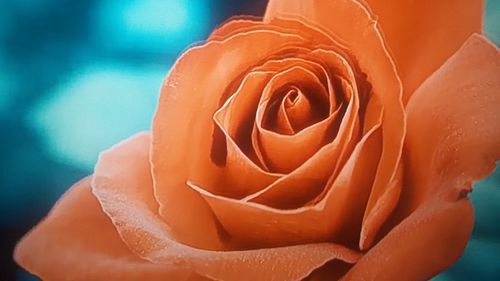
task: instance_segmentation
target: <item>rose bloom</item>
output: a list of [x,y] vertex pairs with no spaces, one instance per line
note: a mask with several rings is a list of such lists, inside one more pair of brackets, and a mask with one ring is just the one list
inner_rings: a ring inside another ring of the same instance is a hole
[[500,51],[481,34],[483,3],[478,0],[404,1],[368,0],[270,0],[264,18],[235,18],[216,29],[204,44],[189,49],[178,59],[165,80],[151,132],[142,132],[114,146],[100,155],[93,174],[70,188],[45,219],[23,238],[16,248],[15,260],[25,268],[45,280],[302,280],[425,280],[445,269],[459,258],[470,236],[473,225],[473,209],[467,196],[473,183],[491,173],[500,154]]

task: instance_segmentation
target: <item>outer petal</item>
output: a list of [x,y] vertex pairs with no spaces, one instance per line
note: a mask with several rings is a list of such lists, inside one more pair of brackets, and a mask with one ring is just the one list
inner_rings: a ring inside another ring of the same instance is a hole
[[15,249],[15,259],[19,264],[45,281],[57,281],[62,280],[85,281],[91,280],[96,281],[121,280],[133,281],[146,280],[198,280],[196,274],[190,272],[186,267],[178,266],[174,267],[154,264],[135,256],[122,242],[110,220],[102,211],[96,199],[91,193],[89,176],[75,185],[59,200],[46,218],[22,239]]
[[435,191],[434,186],[436,182],[445,182],[460,186],[467,185],[490,174],[494,168],[495,160],[500,159],[500,115],[498,111],[500,107],[500,51],[481,35],[473,35],[467,41],[454,56],[453,56],[418,89],[408,105],[408,133],[405,147],[407,159],[409,181],[417,186],[403,198],[402,204],[413,210],[418,204]]
[[427,280],[452,264],[459,258],[471,234],[473,225],[473,213],[472,206],[469,200],[463,197],[462,191],[455,188],[447,188],[449,189],[438,198],[433,198],[424,204],[416,211],[388,234],[359,261],[342,280],[404,280],[413,281]]
[[[100,202],[104,211],[109,215],[119,234],[130,249],[138,255],[154,263],[160,263],[167,268],[172,267],[189,268],[202,276],[218,280],[299,280],[330,260],[340,260],[352,264],[358,260],[359,254],[341,246],[329,243],[319,243],[276,248],[236,251],[213,251],[194,248],[181,243],[174,239],[168,226],[156,212],[155,201],[152,192],[151,177],[148,181],[149,162],[146,156],[149,150],[149,134],[139,134],[115,146],[101,155],[94,175],[93,190]],[[204,222],[195,219],[187,222],[194,226]],[[178,280],[175,278],[165,278],[169,280]]]
[[[170,242],[172,234],[169,226],[158,217],[158,204],[155,200],[149,162],[149,151],[151,139],[149,133],[139,133],[101,153],[95,168],[92,184],[93,192],[98,199],[105,213],[110,217],[124,241],[135,253],[145,258],[153,260],[167,248],[172,252],[179,249],[177,243]],[[206,215],[198,220],[185,222],[194,225],[216,223],[209,209]],[[218,241],[217,248],[223,248],[222,241]],[[203,221],[206,217],[211,218],[209,222]]]
[[389,0],[366,0],[377,16],[390,48],[394,55],[395,60],[399,68],[405,91],[405,100],[406,102],[419,85],[460,47],[467,38],[474,32],[481,32],[484,0],[427,0],[411,1]]
[[500,158],[500,118],[497,112],[500,107],[500,55],[498,49],[480,35],[473,35],[466,42],[451,58],[418,89],[408,104],[408,135],[405,147],[407,159],[406,158],[405,182],[400,202],[391,224],[396,224],[402,218],[407,217],[388,234],[355,265],[345,280],[426,280],[452,264],[461,254],[470,236],[473,224],[473,212],[469,200],[463,197],[471,190],[471,183],[484,177],[493,171],[495,160]]

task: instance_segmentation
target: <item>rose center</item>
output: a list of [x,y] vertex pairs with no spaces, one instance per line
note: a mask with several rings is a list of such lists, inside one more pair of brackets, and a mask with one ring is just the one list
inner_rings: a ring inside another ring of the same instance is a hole
[[323,100],[313,93],[303,92],[298,86],[289,86],[280,92],[269,105],[263,123],[263,127],[267,129],[281,134],[290,135],[294,134],[315,123],[326,117],[328,113]]

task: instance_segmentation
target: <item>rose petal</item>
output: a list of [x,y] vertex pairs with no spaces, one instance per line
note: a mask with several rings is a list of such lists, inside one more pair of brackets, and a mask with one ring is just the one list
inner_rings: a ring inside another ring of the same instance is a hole
[[[376,190],[372,189],[370,196],[370,199],[376,198],[376,200],[370,201],[369,199],[366,209],[361,230],[359,246],[362,249],[366,249],[372,245],[375,241],[377,233],[386,221],[388,217],[397,206],[403,183],[403,165],[400,161],[396,169],[396,173],[383,189]],[[375,177],[375,182],[378,180]]]
[[[220,42],[211,41],[202,46],[190,49],[179,58],[165,81],[159,101],[158,110],[153,121],[152,131],[153,141],[151,156],[155,191],[155,195],[160,205],[160,214],[169,223],[178,238],[187,244],[208,248],[212,242],[203,244],[209,238],[217,236],[217,225],[212,220],[208,206],[198,194],[184,185],[190,179],[217,182],[217,167],[211,160],[211,146],[214,127],[212,117],[219,106],[226,87],[247,68],[252,66],[280,49],[286,44],[303,43],[304,39],[296,35],[283,34],[275,31],[258,30],[234,35]],[[259,41],[259,48],[254,48],[253,41]],[[192,221],[200,221],[204,223],[192,225]]]
[[402,100],[402,85],[396,69],[374,15],[362,4],[355,0],[338,0],[334,1],[322,0],[315,1],[311,0],[271,0],[268,5],[264,19],[267,23],[276,17],[304,19],[321,26],[346,45],[356,59],[360,68],[368,75],[368,80],[373,87],[373,93],[377,95],[384,108],[383,137],[383,147],[381,160],[367,207],[363,224],[363,235],[360,241],[360,249],[369,249],[380,226],[379,221],[384,221],[393,210],[393,206],[384,202],[397,202],[400,192],[400,185],[396,185],[387,192],[386,185],[397,181],[398,171],[406,125]]
[[359,125],[358,115],[359,103],[357,95],[353,93],[353,89],[345,85],[346,94],[350,96],[350,99],[339,127],[338,132],[334,140],[322,147],[301,165],[290,173],[260,191],[246,197],[245,200],[256,202],[273,207],[278,207],[293,208],[302,205],[313,198],[320,193],[329,177],[334,173],[337,166],[340,167],[344,161],[342,156],[345,150],[351,150],[350,146],[354,145],[357,140],[357,129]]
[[[145,156],[149,150],[147,133],[133,137],[105,152],[100,157],[93,183],[93,189],[99,200],[103,209],[110,217],[118,232],[128,247],[136,254],[155,263],[159,263],[166,267],[189,268],[203,276],[218,280],[298,280],[306,276],[312,271],[330,260],[338,259],[352,264],[359,258],[359,254],[344,247],[328,243],[310,244],[276,248],[236,251],[215,251],[196,249],[180,243],[173,238],[169,228],[150,204],[154,199],[151,193],[152,187],[151,182],[145,179],[146,175],[145,171],[149,170],[149,162]],[[205,223],[199,220],[188,221],[195,228],[197,224]]]
[[473,35],[466,42],[445,64],[421,85],[408,104],[408,133],[405,148],[406,154],[405,183],[399,204],[393,216],[392,225],[403,219],[402,223],[398,225],[364,256],[347,276],[345,280],[359,280],[365,278],[387,280],[399,279],[404,280],[422,280],[429,279],[455,262],[461,254],[470,236],[473,225],[473,212],[469,200],[463,197],[471,190],[471,183],[484,177],[493,171],[495,160],[500,158],[500,119],[497,114],[500,103],[500,81],[497,76],[500,71],[500,55],[498,49],[485,38],[480,35]]
[[98,202],[91,192],[90,180],[88,176],[69,189],[55,205],[49,215],[20,241],[15,250],[15,260],[26,269],[46,281],[70,280],[81,281],[93,280],[97,281],[120,280],[201,280],[202,278],[183,265],[174,266],[153,264],[134,255],[122,242],[110,220],[103,212]]
[[[285,108],[283,114],[290,115],[288,116],[293,121],[291,125],[296,126],[295,130],[298,132],[305,128],[318,122],[326,117],[329,107],[328,103],[329,97],[328,93],[324,86],[314,72],[302,66],[293,66],[275,75],[269,82],[262,94],[261,101],[257,110],[256,124],[260,127],[270,131],[274,131],[279,134],[283,134],[276,120],[279,110],[272,110],[274,108],[279,109],[279,104],[288,100],[288,110]],[[290,99],[291,90],[297,95],[295,100],[298,104],[294,104]],[[273,103],[277,105],[273,108]]]
[[[311,155],[321,147],[322,140],[314,139],[326,133],[325,129],[332,128],[331,123],[335,118],[335,116],[331,116],[326,119],[310,126],[299,132],[295,132],[291,135],[284,135],[254,126],[251,137],[254,150],[260,161],[269,170],[261,150],[266,150],[265,144],[259,141],[265,139],[272,142],[280,143],[280,147],[286,148],[291,147],[300,143],[307,143],[309,144],[306,150],[300,149],[302,157],[295,156],[296,158],[307,159],[307,155]],[[334,89],[328,68],[324,62],[315,57],[316,50],[312,51],[304,47],[289,49],[288,53],[282,57],[275,57],[268,60],[261,66],[256,68],[268,71],[282,72],[293,67],[300,66],[314,73],[328,91],[328,93],[334,93]],[[329,94],[330,115],[337,115],[338,107],[335,94]],[[279,154],[279,152],[268,150],[269,152]],[[318,145],[312,144],[319,141]],[[259,93],[264,92],[264,88]],[[298,160],[299,163],[305,162]],[[302,139],[297,142],[296,139]],[[286,157],[290,157],[289,153]]]
[[[260,190],[282,175],[267,172],[268,168],[262,154],[261,148],[265,149],[265,143],[257,144],[255,134],[257,130],[253,130],[254,135],[250,137],[254,121],[257,105],[271,76],[278,72],[286,72],[295,67],[301,67],[315,73],[322,84],[326,84],[330,94],[334,92],[326,67],[315,61],[330,62],[329,70],[336,71],[337,75],[346,76],[352,85],[356,83],[352,71],[345,69],[347,62],[336,54],[331,51],[319,49],[312,51],[302,48],[296,48],[289,50],[294,57],[276,58],[268,60],[263,64],[256,67],[244,77],[239,86],[234,93],[214,115],[214,119],[225,138],[223,144],[227,150],[225,164],[219,171],[219,179],[216,183],[200,182],[199,184],[209,191],[215,194],[228,196],[234,198],[241,198],[242,194],[249,195]],[[261,139],[269,141],[272,137],[287,151],[293,150],[294,145],[302,146],[302,142],[308,143],[309,154],[301,148],[303,162],[321,147],[321,135],[325,135],[327,129],[332,130],[329,125],[335,120],[337,113],[333,112],[331,116],[291,136],[281,135],[264,129],[260,130]],[[331,94],[330,101],[331,105],[335,106],[335,95]],[[267,170],[262,170],[255,162],[263,166]],[[316,141],[320,141],[318,145],[311,145]],[[254,152],[258,160],[254,159]],[[253,144],[248,143],[250,138]],[[275,155],[279,153],[272,151]]]
[[[320,148],[324,138],[321,134],[325,135],[327,130],[335,120],[334,116],[328,117],[324,117],[328,112],[328,104],[324,101],[328,100],[328,95],[318,79],[314,73],[301,66],[293,66],[288,69],[276,74],[269,82],[263,91],[261,103],[259,105],[256,112],[255,126],[253,137],[257,139],[259,151],[262,155],[267,167],[273,171],[281,173],[287,173],[296,168],[312,155],[316,151]],[[283,135],[277,132],[273,132],[271,128],[265,128],[266,124],[273,123],[268,120],[274,117],[270,116],[269,103],[272,102],[272,95],[277,93],[281,87],[285,86],[289,83],[297,83],[297,87],[303,87],[305,91],[311,91],[318,95],[318,102],[322,103],[324,111],[317,114],[313,114],[314,111],[320,111],[320,108],[309,108],[313,111],[304,114],[310,115],[303,119],[317,118],[308,121],[315,122],[309,125],[303,130],[310,129],[308,132],[299,131],[300,136],[296,135]],[[295,141],[302,136],[310,138],[316,136],[311,142],[301,142]],[[297,146],[304,143],[311,145],[305,150],[296,150]],[[290,155],[290,151],[294,151],[294,155]],[[276,150],[277,146],[284,149]],[[316,120],[322,116],[323,120]],[[316,134],[311,134],[311,131]]]
[[[362,74],[356,63],[351,57],[351,52],[339,39],[330,34],[326,33],[322,28],[309,22],[304,21],[302,17],[291,19],[276,17],[267,20],[267,23],[263,23],[260,19],[252,19],[235,17],[237,19],[231,19],[222,26],[214,31],[209,40],[222,40],[238,33],[251,31],[254,30],[272,30],[285,33],[297,34],[306,39],[311,43],[308,47],[313,49],[307,50],[306,54],[317,49],[324,49],[325,47],[339,55],[345,60],[347,60],[349,65],[355,69],[355,75]],[[296,52],[298,58],[300,52]],[[267,66],[267,60],[265,64]],[[322,63],[320,60],[318,63]],[[303,48],[304,46],[298,47]]]
[[498,48],[481,35],[473,35],[464,44],[445,64],[422,84],[408,104],[408,135],[405,147],[408,166],[407,168],[409,180],[414,186],[404,198],[408,211],[416,208],[418,204],[435,191],[435,185],[443,181],[451,185],[465,186],[490,174],[494,170],[495,160],[500,159],[500,115],[498,111],[500,107],[500,54]]
[[[314,155],[322,146],[331,141],[331,136],[335,134],[335,125],[339,123],[339,110],[338,110],[325,119],[293,135],[281,135],[265,130],[261,130],[257,127],[254,131],[253,137],[264,160],[267,164],[266,165],[284,173],[293,171]],[[307,147],[303,146],[307,143]]]
[[383,109],[381,104],[377,96],[375,95],[370,95],[364,109],[363,120],[363,135],[378,122],[380,118],[383,113]]
[[244,16],[235,16],[230,18],[224,22],[214,30],[212,32],[209,36],[209,40],[221,41],[227,38],[241,30],[245,29],[250,28],[262,22],[262,17],[250,16],[246,15]]
[[[334,235],[343,227],[349,228],[351,226],[339,224],[342,220],[349,216],[352,210],[348,206],[358,206],[358,201],[364,198],[357,193],[370,188],[373,178],[367,168],[371,165],[377,166],[377,162],[374,158],[378,159],[376,152],[380,147],[379,123],[360,140],[349,159],[337,178],[322,200],[313,206],[307,206],[291,210],[284,210],[272,208],[252,202],[248,202],[215,195],[197,186],[195,181],[188,183],[191,188],[201,194],[207,201],[221,223],[231,236],[250,247],[266,245],[273,246],[306,243],[313,241],[337,241]],[[348,180],[354,176],[356,176],[356,180]]]
[[432,0],[406,1],[366,0],[370,7],[378,17],[380,24],[399,69],[405,91],[405,101],[407,101],[419,85],[456,51],[473,32],[481,32],[484,7],[484,0],[442,0],[438,1]]
[[307,276],[314,270],[322,266],[329,261],[336,260],[350,264],[356,263],[362,255],[342,246],[330,243],[317,243],[315,244],[306,244],[293,246],[243,251],[208,253],[196,263],[201,273],[217,280],[227,280],[250,281],[260,280],[265,281],[279,280],[288,281],[301,280]]
[[[300,21],[277,18],[273,19],[270,23],[265,23],[261,20],[251,19],[243,17],[229,20],[210,35],[209,40],[221,41],[235,35],[235,34],[258,30],[270,30],[285,33],[297,34],[306,39],[311,43],[311,46],[320,45],[331,45],[335,42],[330,37],[322,31],[312,26]],[[337,43],[339,46],[343,46]]]
[[306,99],[304,93],[299,89],[294,87],[288,91],[284,97],[279,104],[275,121],[276,129],[280,130],[285,135],[293,135],[298,131],[295,125],[296,124],[307,118],[308,114],[307,115],[304,113],[310,113],[312,109],[310,102]]
[[[223,138],[221,142],[220,136],[214,136],[214,141],[213,145],[221,151],[230,150],[235,151],[234,155],[228,154],[223,156],[227,159],[218,159],[219,166],[225,166],[230,169],[227,161],[240,162],[235,164],[245,164],[252,165],[252,161],[259,165],[253,168],[259,171],[259,167],[265,169],[264,173],[269,170],[266,166],[259,152],[253,143],[248,144],[253,127],[257,105],[261,97],[263,89],[273,75],[277,72],[296,65],[314,64],[299,57],[311,51],[304,47],[286,45],[276,53],[271,55],[262,63],[258,64],[239,78],[232,82],[227,91],[229,97],[214,115],[214,120],[220,128],[221,135],[227,139],[227,146]],[[232,173],[221,171],[222,177]],[[205,182],[204,187],[211,189]],[[211,151],[214,152],[214,146]],[[234,156],[234,160],[230,158]]]
[[421,206],[399,225],[390,232],[366,254],[348,273],[342,280],[427,280],[452,264],[459,258],[471,234],[473,225],[473,211],[470,201],[462,196],[461,191],[455,188],[448,188],[441,196],[433,198]]
[[[157,218],[158,206],[153,193],[153,184],[150,171],[149,157],[150,137],[149,133],[139,133],[101,153],[95,168],[92,185],[94,193],[101,204],[104,211],[118,227],[120,233],[125,242],[133,249],[140,249],[135,253],[145,257],[156,256],[159,248],[168,247],[168,241],[173,234],[166,223]],[[225,246],[218,236],[210,237],[209,233],[204,233],[202,244],[210,245],[210,249],[220,249]],[[200,217],[194,224],[192,220],[185,223],[193,225],[203,225],[203,228],[209,228],[211,224],[215,224],[213,215],[208,209],[202,220]],[[194,239],[195,233],[190,237],[181,239]],[[142,239],[145,235],[149,239]],[[141,246],[131,246],[137,244]]]
[[254,153],[251,141],[251,135],[256,111],[262,90],[274,74],[272,71],[252,71],[245,77],[236,91],[214,115],[214,119],[218,126],[225,136],[225,141],[227,149],[226,163],[220,170],[219,180],[215,184],[211,185],[204,183],[204,187],[211,192],[221,195],[237,198],[251,194],[263,188],[278,179],[281,175],[276,173],[270,173],[262,168],[254,162],[260,163],[255,155],[255,159],[250,159],[249,156],[253,156]]
[[[325,186],[326,180],[331,177],[336,177],[340,168],[344,164],[346,159],[352,151],[354,144],[358,141],[357,132],[357,118],[360,93],[357,88],[349,85],[361,86],[362,80],[356,79],[350,63],[338,54],[330,50],[316,49],[309,54],[309,58],[324,62],[331,72],[345,78],[338,78],[340,84],[345,84],[341,87],[347,107],[343,122],[336,122],[341,125],[335,131],[336,136],[334,141],[324,146],[309,159],[291,173],[283,177],[261,191],[251,195],[245,199],[278,208],[293,208],[302,205],[317,196]],[[321,137],[313,135],[307,129],[294,136],[276,136],[276,143],[285,138],[291,138],[291,141],[300,140],[301,133],[312,139]],[[287,145],[282,149],[275,149],[274,154],[283,151],[282,155],[286,155]],[[332,114],[325,122],[334,120],[336,113]],[[263,135],[270,143],[272,135]],[[321,122],[309,128],[320,128]],[[374,106],[374,110],[370,110],[370,119],[373,111],[377,111]],[[301,143],[299,141],[295,141],[296,146]],[[332,86],[329,93],[333,94]],[[371,122],[376,122],[376,116]],[[365,127],[366,131],[372,127]],[[380,116],[380,107],[377,114]],[[327,128],[332,130],[332,125]],[[337,121],[342,120],[339,116]]]
[[[271,76],[278,72],[287,73],[298,66],[315,73],[323,84],[327,83],[329,92],[333,92],[333,86],[324,67],[311,59],[318,59],[313,56],[330,55],[330,51],[322,50],[309,51],[296,49],[298,57],[268,60],[262,65],[257,67],[244,77],[238,89],[214,115],[214,119],[226,137],[227,153],[225,166],[221,167],[220,180],[212,186],[206,182],[198,183],[209,191],[215,194],[228,196],[234,198],[240,198],[240,194],[250,195],[260,190],[282,175],[270,173],[262,170],[250,160],[252,153],[256,153],[261,164],[268,170],[266,163],[262,155],[261,149],[266,150],[266,143],[257,144],[254,137],[250,136],[257,105]],[[321,147],[321,135],[325,135],[326,131],[334,120],[337,113],[334,112],[331,116],[291,136],[281,135],[261,128],[260,132],[261,140],[271,141],[275,139],[286,151],[286,156],[290,156],[289,150],[303,156],[298,164],[302,163]],[[308,153],[302,149],[294,151],[293,147],[308,142]],[[350,80],[354,83],[352,73],[345,73],[346,77],[351,75]],[[252,139],[254,152],[251,148],[248,139]],[[335,102],[334,96],[329,102]],[[279,154],[279,151],[271,151],[275,154]],[[318,145],[311,144],[320,141]]]

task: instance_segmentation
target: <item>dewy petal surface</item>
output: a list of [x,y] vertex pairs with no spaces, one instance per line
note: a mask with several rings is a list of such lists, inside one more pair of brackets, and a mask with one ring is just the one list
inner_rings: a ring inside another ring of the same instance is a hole
[[[152,259],[157,256],[162,254],[157,251],[163,251],[164,248],[173,248],[170,241],[172,234],[169,226],[157,216],[158,206],[153,193],[153,185],[150,171],[149,154],[151,137],[149,133],[145,132],[135,135],[115,145],[108,150],[101,153],[95,168],[92,184],[93,192],[101,204],[104,211],[112,220],[127,245],[137,254],[148,259]],[[209,210],[207,216],[213,220],[209,222],[197,220],[194,224],[214,223],[214,218]],[[224,243],[218,239],[215,248],[222,248]]]
[[47,217],[21,240],[15,249],[15,260],[26,269],[46,281],[72,280],[77,281],[98,281],[121,280],[129,281],[148,280],[205,280],[184,266],[173,266],[153,264],[134,255],[123,243],[110,220],[102,210],[96,198],[92,195],[90,184],[91,178],[87,177],[70,188],[56,204]]
[[500,54],[498,49],[484,37],[476,34],[471,36],[457,52],[442,67],[426,80],[415,93],[408,105],[408,134],[405,146],[407,169],[410,183],[415,186],[403,198],[403,204],[411,210],[427,197],[433,195],[435,182],[444,182],[458,186],[467,186],[491,173],[494,169],[495,161],[500,158],[500,115],[498,111],[500,107]]
[[[167,268],[172,267],[182,269],[188,268],[202,276],[218,280],[299,280],[328,261],[339,260],[349,263],[355,263],[361,255],[344,247],[329,243],[320,243],[265,249],[234,251],[216,251],[204,250],[190,247],[175,240],[171,234],[169,228],[155,211],[151,180],[146,180],[144,171],[149,170],[149,162],[145,156],[149,150],[149,135],[144,133],[132,137],[102,154],[98,163],[93,184],[93,189],[106,213],[111,219],[122,239],[132,251],[143,258]],[[199,221],[195,220],[190,222],[194,228]],[[167,280],[177,280],[175,277]],[[116,165],[118,161],[123,165]]]
[[470,202],[465,196],[471,191],[472,182],[480,179],[492,172],[496,159],[500,158],[500,119],[497,114],[500,103],[500,81],[497,76],[500,71],[500,55],[498,49],[480,35],[472,35],[465,43],[442,67],[426,80],[413,96],[408,105],[408,134],[405,146],[405,179],[400,202],[393,216],[392,224],[396,226],[358,262],[344,280],[361,280],[367,278],[377,280],[426,280],[453,264],[459,258],[470,236],[473,225],[473,211]]
[[376,15],[386,38],[390,49],[399,68],[405,91],[405,100],[406,102],[420,84],[454,53],[472,33],[481,32],[484,7],[484,0],[424,0],[412,1],[390,0],[365,0]]

